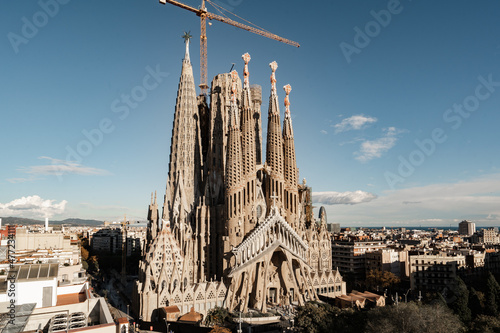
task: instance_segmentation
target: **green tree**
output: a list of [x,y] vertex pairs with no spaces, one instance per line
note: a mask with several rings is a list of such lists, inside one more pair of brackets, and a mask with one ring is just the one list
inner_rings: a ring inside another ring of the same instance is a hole
[[327,312],[324,305],[310,302],[309,302],[304,305],[298,308],[295,322],[297,330],[304,333],[308,332],[313,333],[319,333],[323,331],[325,327],[325,320],[327,317]]
[[459,276],[455,280],[455,286],[453,289],[453,296],[454,300],[451,304],[451,307],[455,314],[457,314],[462,322],[466,324],[469,324],[471,320],[471,311],[468,305],[469,299],[469,292],[463,280]]
[[426,305],[420,305],[413,302],[390,306],[382,307],[371,310],[368,314],[368,318],[365,333],[418,333],[422,332],[433,333],[457,333],[463,331],[463,326],[457,316],[453,314],[449,308],[439,303]]
[[362,332],[365,325],[366,312],[358,311],[351,309],[340,310],[339,308],[324,303],[308,302],[304,306],[298,307],[295,319],[295,326],[299,332],[331,333],[332,332],[341,333]]
[[366,283],[367,287],[379,290],[380,289],[384,289],[392,286],[396,284],[400,283],[400,279],[396,275],[391,272],[387,271],[374,270],[370,270],[366,277]]
[[211,333],[232,333],[230,332],[232,331],[227,328],[216,325],[208,332]]
[[473,321],[471,329],[469,332],[474,333],[500,333],[500,319],[497,317],[484,315],[480,315]]
[[83,260],[86,261],[89,259],[89,251],[87,250],[83,247],[81,247],[81,255]]
[[500,302],[500,286],[491,272],[489,272],[486,283],[486,291],[487,289],[486,295],[485,306],[486,314],[493,316],[498,316],[498,305]]
[[483,314],[484,310],[484,304],[483,302],[484,298],[484,294],[475,290],[476,289],[472,288],[471,289],[469,293],[469,301],[468,305],[470,310],[471,310],[471,318],[473,319],[477,318],[478,315]]
[[365,327],[367,311],[360,311],[352,309],[352,308],[341,310],[335,307],[331,307],[331,309],[327,313],[327,319],[325,322],[325,333],[329,333],[333,332],[340,333],[363,332]]
[[219,325],[220,326],[224,325],[225,322],[229,316],[229,311],[225,308],[216,306],[208,311],[207,315],[205,318],[205,324],[209,326],[215,326]]

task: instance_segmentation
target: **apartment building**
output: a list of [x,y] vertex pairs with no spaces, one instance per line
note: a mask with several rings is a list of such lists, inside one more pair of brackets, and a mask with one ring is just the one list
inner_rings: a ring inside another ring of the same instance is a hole
[[441,291],[445,288],[451,288],[454,284],[459,270],[466,267],[466,261],[465,256],[461,255],[452,256],[442,255],[411,255],[409,260],[410,264],[410,281],[412,290],[427,291]]
[[408,251],[404,249],[383,248],[372,252],[368,252],[365,254],[366,272],[372,270],[387,271],[391,272],[401,279],[409,277],[409,270]]
[[366,254],[375,251],[386,248],[386,244],[381,240],[376,241],[367,239],[359,240],[352,239],[350,240],[336,240],[332,241],[332,267],[338,269],[342,275],[349,274],[356,280],[364,280],[366,268],[365,264]]

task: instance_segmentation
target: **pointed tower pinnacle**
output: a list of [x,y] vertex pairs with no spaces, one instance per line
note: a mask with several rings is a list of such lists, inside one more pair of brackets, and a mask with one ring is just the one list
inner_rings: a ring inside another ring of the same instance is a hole
[[245,89],[249,89],[250,88],[249,81],[249,77],[248,64],[251,59],[249,53],[244,53],[246,54],[242,55],[242,59],[243,59],[245,64],[244,69],[244,84],[243,88]]
[[290,106],[289,95],[292,89],[290,85],[288,84],[283,87],[286,94],[284,101],[285,109],[285,115],[283,133],[285,137],[293,137],[293,130],[291,117],[290,110]]
[[283,183],[284,179],[283,142],[280,119],[280,115],[277,91],[276,90],[276,81],[275,72],[278,66],[275,60],[270,65],[272,72],[271,77],[271,94],[269,100],[267,135],[266,154],[266,163],[270,170],[271,171],[266,181],[266,196],[267,206],[271,208],[271,194],[275,193],[278,197],[277,205],[280,209],[285,199]]
[[[174,219],[173,213],[178,211],[182,212],[189,211],[194,203],[195,199],[195,192],[198,185],[198,181],[195,170],[197,157],[197,143],[196,138],[199,131],[199,124],[196,120],[198,113],[197,101],[192,66],[189,59],[189,41],[191,35],[187,32],[182,36],[186,41],[186,53],[182,63],[181,75],[179,80],[172,132],[169,167],[169,173],[166,190],[164,209],[164,218],[170,221],[175,228],[177,223]],[[182,197],[175,197],[175,194],[182,192]]]
[[236,70],[233,70],[231,73],[232,82],[231,89],[231,93],[230,114],[230,127],[233,128],[239,127],[239,120],[238,113],[239,115],[237,104],[237,84],[236,82],[238,78],[238,74]]
[[[245,53],[242,57],[244,61],[244,80],[241,103],[242,110],[241,115],[242,149],[243,165],[244,175],[249,180],[249,178],[254,179],[256,163],[255,153],[255,125],[254,114],[252,106],[251,89],[250,90],[248,64],[251,58],[249,54]],[[247,194],[246,198],[250,201],[251,197],[249,193],[245,193]],[[249,186],[247,190],[251,190]]]
[[299,209],[298,184],[297,180],[298,178],[298,172],[296,162],[295,149],[292,122],[290,111],[290,106],[289,95],[292,89],[290,85],[288,84],[283,87],[286,94],[284,101],[285,109],[285,114],[283,126],[283,140],[284,162],[284,171],[285,189],[286,197],[290,199],[285,202],[285,206],[287,214],[287,222],[293,226],[298,231],[298,213]]
[[256,170],[256,133],[254,113],[252,103],[251,90],[249,80],[249,75],[248,64],[251,58],[249,54],[245,53],[242,57],[244,61],[244,80],[241,103],[242,108],[241,113],[242,159],[243,159],[242,163],[244,180],[246,183],[243,190],[244,220],[243,219],[244,227],[244,235],[255,227],[250,217],[254,208],[254,201],[256,194],[256,184],[255,180]]
[[184,60],[190,61],[189,50],[189,41],[191,37],[192,39],[192,35],[190,35],[190,31],[186,32],[183,33],[185,34],[180,37],[184,38],[186,46],[185,47],[185,55]]
[[275,72],[278,67],[278,65],[276,61],[273,61],[273,62],[269,64],[272,71],[271,78],[270,76],[271,82],[271,92],[274,94],[276,94],[276,81]]
[[239,111],[236,100],[238,74],[235,70],[231,72],[232,81],[231,92],[230,114],[226,161],[225,195],[226,203],[226,228],[229,243],[225,245],[234,247],[241,241],[242,235],[240,222],[242,214],[242,205],[237,198],[243,197],[241,192],[243,188],[242,177],[242,165],[241,136],[239,119],[238,117]]

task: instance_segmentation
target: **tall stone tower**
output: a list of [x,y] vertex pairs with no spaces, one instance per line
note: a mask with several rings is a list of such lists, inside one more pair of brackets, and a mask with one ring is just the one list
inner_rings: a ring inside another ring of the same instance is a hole
[[263,162],[261,116],[262,90],[260,86],[250,85],[249,53],[243,55],[243,82],[236,71],[219,74],[213,79],[209,96],[196,97],[194,80],[189,55],[189,38],[186,34],[186,52],[183,60],[175,110],[168,177],[162,217],[158,217],[156,195],[148,207],[148,235],[133,299],[137,314],[147,321],[158,320],[158,308],[176,304],[183,314],[192,308],[203,313],[216,306],[223,306],[231,310],[246,311],[250,308],[265,312],[267,307],[279,304],[302,304],[306,301],[317,299],[318,295],[337,296],[345,292],[345,285],[340,274],[331,268],[331,239],[326,227],[325,210],[317,222],[312,215],[311,188],[304,183],[299,184],[289,96],[291,85],[285,85],[285,110],[282,129],[276,84],[277,62],[271,62],[271,87],[268,110],[268,123],[266,153]]
[[199,125],[198,107],[193,72],[189,54],[189,34],[185,34],[185,55],[182,64],[181,76],[179,81],[172,134],[168,179],[166,189],[163,218],[172,222],[176,237],[182,242],[184,238],[185,229],[184,222],[191,220],[191,214],[198,192],[201,159],[200,152],[201,148],[199,134],[200,134]]
[[285,114],[283,126],[283,144],[284,166],[285,189],[284,190],[284,203],[286,214],[286,220],[291,222],[293,227],[298,228],[298,214],[300,213],[299,208],[298,185],[298,172],[296,164],[295,150],[293,129],[290,111],[290,106],[289,95],[291,91],[291,87],[289,84],[284,86],[284,88],[286,95],[284,103],[285,107]]
[[233,247],[240,243],[243,237],[243,228],[242,224],[243,216],[243,193],[244,177],[243,172],[241,134],[239,112],[236,100],[236,89],[237,71],[231,72],[232,82],[229,121],[226,166],[225,192],[226,204],[226,222],[227,240],[225,244],[225,249],[229,250]]
[[283,148],[279,106],[276,88],[276,80],[275,73],[278,66],[275,60],[270,65],[272,71],[271,78],[271,92],[269,100],[268,121],[268,127],[266,151],[266,166],[265,166],[268,177],[266,183],[266,197],[269,203],[272,197],[276,196],[278,208],[282,208],[284,184],[284,179],[283,166],[284,162],[283,157]]

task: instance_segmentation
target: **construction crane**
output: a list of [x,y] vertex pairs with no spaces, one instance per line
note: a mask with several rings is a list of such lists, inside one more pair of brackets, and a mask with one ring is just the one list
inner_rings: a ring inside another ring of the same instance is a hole
[[125,285],[126,287],[126,265],[127,245],[127,226],[131,223],[126,219],[126,215],[124,215],[124,219],[121,223],[122,235],[122,260],[121,277],[121,281],[124,287]]
[[[214,19],[254,33],[259,35],[285,43],[293,46],[300,47],[299,43],[292,41],[269,32],[261,28],[257,28],[249,26],[233,20],[232,19],[208,12],[205,6],[205,1],[206,1],[215,6],[210,0],[203,0],[199,9],[195,8],[174,0],[159,0],[160,3],[164,4],[169,3],[192,12],[200,17],[201,32],[200,37],[200,84],[201,94],[205,94],[208,88],[207,79],[207,47],[206,24],[207,19],[211,20]],[[217,5],[220,9],[225,9]]]

